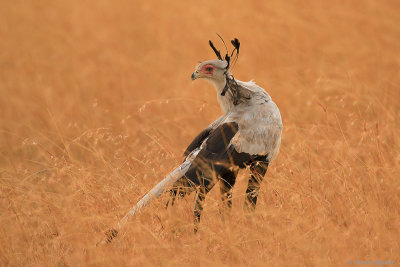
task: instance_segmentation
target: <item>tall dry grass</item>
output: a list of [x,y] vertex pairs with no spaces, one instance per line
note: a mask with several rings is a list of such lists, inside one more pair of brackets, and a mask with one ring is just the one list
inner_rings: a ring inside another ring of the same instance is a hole
[[[242,265],[249,266],[348,266],[349,260],[376,260],[400,262],[400,181],[400,103],[400,3],[396,1],[226,1],[222,2],[198,1],[23,1],[0,1],[0,169],[0,266],[23,266],[95,265],[168,266]],[[133,204],[181,161],[181,154],[193,137],[221,113],[213,89],[205,82],[190,82],[190,75],[198,61],[215,57],[206,43],[211,37],[219,45],[215,31],[229,39],[237,36],[242,42],[241,56],[234,72],[239,80],[254,80],[268,91],[280,108],[284,123],[281,153],[271,165],[263,184],[256,212],[250,217],[242,211],[247,173],[240,174],[234,193],[234,203],[230,217],[221,220],[218,185],[208,196],[199,234],[193,235],[192,220],[193,196],[178,202],[173,209],[164,209],[166,195],[155,201],[130,223],[112,245],[99,248],[93,247],[107,229],[115,224]]]

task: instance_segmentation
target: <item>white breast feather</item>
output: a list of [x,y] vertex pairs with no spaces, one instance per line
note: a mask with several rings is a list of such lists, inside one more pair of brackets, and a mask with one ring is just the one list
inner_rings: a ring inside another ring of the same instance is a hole
[[280,113],[278,108],[265,91],[252,82],[246,83],[240,81],[240,85],[252,91],[252,99],[248,102],[235,107],[224,121],[225,122],[234,122],[238,123],[239,131],[231,141],[231,143],[239,153],[244,152],[253,155],[263,155],[268,154],[268,158],[270,162],[277,156],[281,142],[282,122]]

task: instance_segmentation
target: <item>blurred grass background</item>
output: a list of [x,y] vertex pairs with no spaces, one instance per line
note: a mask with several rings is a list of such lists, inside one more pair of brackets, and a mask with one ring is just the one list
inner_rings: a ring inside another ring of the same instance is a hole
[[[173,266],[235,265],[258,266],[346,266],[349,260],[390,260],[400,264],[400,215],[400,118],[400,3],[396,1],[217,1],[47,1],[3,1],[0,7],[0,266],[65,266],[88,265]],[[219,212],[219,190],[215,189],[208,195],[200,233],[193,235],[192,217],[193,197],[179,201],[173,209],[164,210],[167,195],[155,201],[127,226],[116,242],[106,247],[94,248],[106,229],[112,226],[153,186],[181,162],[181,154],[196,134],[221,114],[214,89],[203,81],[190,82],[190,75],[199,61],[215,58],[207,43],[210,38],[222,50],[216,31],[228,41],[237,36],[242,44],[240,58],[234,70],[235,78],[246,81],[252,79],[268,91],[280,108],[284,124],[281,153],[271,165],[263,184],[256,213],[248,217],[242,210],[247,173],[240,175],[234,193],[234,204],[230,217],[223,221]]]

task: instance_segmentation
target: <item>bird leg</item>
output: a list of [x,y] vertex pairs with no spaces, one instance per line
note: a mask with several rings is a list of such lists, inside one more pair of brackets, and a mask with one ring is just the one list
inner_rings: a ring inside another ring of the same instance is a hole
[[194,212],[194,233],[197,233],[201,215],[202,212],[206,194],[209,192],[216,183],[216,181],[212,180],[211,181],[207,180],[203,180],[204,182],[198,189],[195,201]]
[[220,178],[221,182],[220,187],[221,198],[223,206],[223,211],[229,210],[232,206],[232,193],[233,187],[236,181],[236,179],[237,171],[227,171],[226,173],[222,174]]
[[200,188],[197,193],[195,202],[194,211],[194,232],[197,233],[199,224],[200,222],[201,213],[203,210],[203,206],[205,199],[206,191],[204,187],[200,187]]
[[255,208],[262,180],[266,173],[268,166],[268,162],[266,161],[256,161],[251,164],[250,167],[251,174],[250,178],[248,182],[248,186],[246,192],[246,206],[248,210],[253,211],[255,210]]

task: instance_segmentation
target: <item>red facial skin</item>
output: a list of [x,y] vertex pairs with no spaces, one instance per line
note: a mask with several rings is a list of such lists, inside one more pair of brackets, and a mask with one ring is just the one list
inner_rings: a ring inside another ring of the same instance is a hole
[[202,72],[205,74],[212,75],[215,68],[213,65],[206,65],[202,67]]

